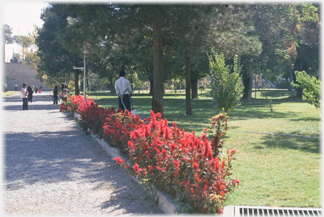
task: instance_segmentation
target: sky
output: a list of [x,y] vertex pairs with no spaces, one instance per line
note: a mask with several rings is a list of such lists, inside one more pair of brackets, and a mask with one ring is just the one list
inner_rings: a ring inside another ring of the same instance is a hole
[[[0,12],[2,14],[1,21],[2,24],[8,24],[12,29],[13,35],[27,35],[33,31],[35,25],[42,26],[43,22],[40,18],[40,16],[42,9],[47,7],[48,3],[41,1],[22,1],[13,0],[9,1],[5,1],[4,3],[1,3],[1,7]],[[6,45],[5,54],[5,61],[8,62],[12,56],[13,52],[18,53],[20,50],[19,46],[14,44],[10,45]]]

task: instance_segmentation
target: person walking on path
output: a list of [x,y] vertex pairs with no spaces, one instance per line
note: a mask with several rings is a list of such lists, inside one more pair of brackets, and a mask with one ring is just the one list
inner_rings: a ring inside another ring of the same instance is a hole
[[53,104],[58,104],[58,97],[57,99],[58,95],[58,88],[56,84],[55,87],[53,91],[53,95],[54,99],[53,102],[54,100]]
[[35,93],[39,92],[38,91],[38,87],[39,86],[35,85]]
[[39,93],[41,93],[42,86],[39,86]]
[[15,87],[15,91],[17,91],[18,85],[16,82]]
[[126,216],[163,215],[162,211],[156,206],[153,199],[127,174],[123,170],[103,149],[100,144],[84,132],[77,122],[68,117],[67,113],[60,112],[56,106],[51,106],[53,102],[49,99],[52,95],[53,91],[43,91],[42,95],[49,97],[34,96],[36,107],[28,112],[16,112],[20,106],[14,99],[18,100],[20,96],[13,96],[3,99],[3,140],[4,152],[3,174],[2,209],[5,216]]
[[[115,86],[116,93],[118,96],[119,108],[124,112],[125,112],[125,108],[129,111],[131,111],[130,100],[131,95],[132,97],[132,88],[131,88],[129,80],[128,81],[125,77],[125,71],[120,71],[120,77],[117,81],[116,79]],[[125,107],[123,106],[125,105]]]
[[28,93],[28,102],[29,100],[32,104],[32,100],[33,94],[32,96],[33,92],[33,91],[31,87],[29,85],[27,89]]
[[23,83],[23,86],[21,90],[21,93],[23,101],[23,110],[28,110],[28,103],[27,98],[28,92],[26,88],[27,84],[25,83]]

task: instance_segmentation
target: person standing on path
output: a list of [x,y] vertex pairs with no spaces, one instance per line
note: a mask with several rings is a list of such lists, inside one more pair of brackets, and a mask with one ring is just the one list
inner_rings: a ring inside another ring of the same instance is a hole
[[56,84],[55,87],[53,91],[53,94],[54,100],[53,104],[58,104],[58,97],[57,99],[58,95],[58,88]]
[[23,83],[23,86],[21,90],[21,94],[23,95],[22,99],[23,97],[23,110],[28,110],[28,106],[27,97],[28,92],[26,88],[27,84],[25,83]]
[[39,92],[38,91],[38,87],[39,86],[35,85],[35,93]]
[[33,92],[33,91],[31,87],[29,85],[27,89],[28,93],[28,101],[32,102],[32,100],[33,94],[32,96]]
[[130,102],[130,97],[132,94],[132,88],[131,88],[129,80],[128,81],[125,77],[125,71],[120,71],[120,77],[117,81],[116,79],[115,86],[116,93],[118,96],[119,107],[124,113],[125,111],[124,104],[126,108],[126,109],[130,111],[131,111]]
[[[1,216],[58,216],[130,216],[163,215],[163,213],[155,204],[148,193],[144,190],[107,154],[98,142],[84,132],[77,122],[67,117],[65,113],[59,112],[57,106],[51,106],[51,102],[47,98],[52,96],[53,92],[47,91],[42,91],[47,97],[42,100],[37,100],[37,106],[27,112],[16,112],[21,109],[18,96],[3,98],[3,116],[2,120],[3,146],[3,182]],[[16,93],[20,94],[19,89]]]
[[15,87],[15,91],[17,91],[18,85],[16,82]]

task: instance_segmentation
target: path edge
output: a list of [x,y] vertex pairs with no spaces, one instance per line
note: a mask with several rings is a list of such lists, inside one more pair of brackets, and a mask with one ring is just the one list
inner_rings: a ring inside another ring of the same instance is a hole
[[[143,186],[140,181],[137,177],[131,176],[132,179],[136,182],[146,191],[151,194],[152,197],[157,201],[158,205],[159,208],[166,214],[180,214],[176,211],[177,207],[174,203],[171,202],[172,198],[171,196],[154,188],[154,192],[150,191],[147,187]],[[94,133],[90,132],[92,138],[100,144],[103,149],[107,154],[113,158],[118,157],[124,160],[124,158],[119,154],[119,150],[116,148],[109,145],[104,139],[98,139]],[[75,117],[78,121],[82,121],[81,116],[81,115],[75,112],[74,115],[74,119]]]

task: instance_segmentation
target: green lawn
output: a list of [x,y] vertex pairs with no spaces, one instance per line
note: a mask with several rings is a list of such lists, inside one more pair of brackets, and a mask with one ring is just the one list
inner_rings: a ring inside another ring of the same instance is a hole
[[[320,189],[320,139],[316,138],[293,137],[289,136],[248,133],[246,131],[263,133],[284,134],[314,137],[320,137],[320,111],[303,101],[295,97],[296,91],[278,90],[262,90],[272,102],[273,112],[270,111],[268,101],[257,91],[257,98],[250,103],[242,101],[239,109],[228,112],[228,122],[231,128],[224,139],[224,151],[228,148],[237,150],[236,159],[233,163],[233,177],[238,179],[242,182],[235,191],[229,194],[225,205],[278,206],[301,207],[317,207],[321,206]],[[172,92],[166,92],[163,102],[164,118],[167,118],[170,124],[175,121],[179,128],[190,132],[195,131],[196,135],[200,135],[212,117],[218,114],[211,100],[202,93],[199,99],[192,100],[193,116],[185,116],[185,94],[179,92],[176,98]],[[139,94],[135,93],[133,97],[134,108],[143,114],[148,116],[151,106],[151,97],[146,93]],[[117,108],[117,97],[108,93],[99,92],[95,94],[89,94],[89,98],[97,99],[100,106]]]

